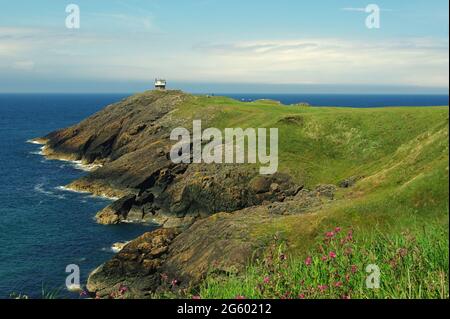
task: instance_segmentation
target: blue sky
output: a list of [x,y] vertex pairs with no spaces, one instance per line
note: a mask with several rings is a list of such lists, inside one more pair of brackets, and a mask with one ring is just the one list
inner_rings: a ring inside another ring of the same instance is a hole
[[[265,0],[133,0],[70,0],[10,1],[0,0],[0,92],[135,92],[151,87],[154,77],[166,77],[172,87],[199,92],[237,92],[296,93],[448,93],[448,0],[401,0],[379,1],[334,0],[312,1],[288,0],[269,1]],[[381,29],[369,29],[364,25],[367,14],[363,9],[372,2],[381,8]],[[80,6],[81,29],[66,29],[66,6],[71,3]]]

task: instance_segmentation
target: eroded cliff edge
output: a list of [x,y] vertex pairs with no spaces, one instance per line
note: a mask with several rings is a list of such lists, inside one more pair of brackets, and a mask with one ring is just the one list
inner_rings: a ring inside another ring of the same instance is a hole
[[[107,296],[123,285],[129,287],[133,297],[150,297],[153,293],[171,287],[167,283],[168,278],[176,278],[178,287],[191,287],[197,284],[205,274],[213,270],[227,272],[241,270],[250,259],[255,257],[265,244],[263,240],[254,238],[251,231],[253,225],[287,214],[298,214],[325,204],[333,199],[335,188],[331,185],[318,185],[314,190],[307,190],[287,174],[279,173],[269,176],[260,176],[256,167],[240,165],[175,164],[168,157],[173,142],[169,138],[172,129],[179,126],[189,128],[192,124],[191,119],[176,114],[180,109],[195,102],[197,97],[178,91],[147,91],[111,105],[74,126],[53,132],[36,140],[45,143],[44,154],[50,158],[75,160],[100,167],[70,184],[68,188],[119,198],[96,215],[97,221],[104,224],[116,224],[124,221],[145,222],[155,222],[164,227],[153,232],[145,234],[127,245],[114,258],[98,268],[90,276],[87,288],[100,296]],[[210,118],[208,112],[199,112],[196,116],[207,124]]]

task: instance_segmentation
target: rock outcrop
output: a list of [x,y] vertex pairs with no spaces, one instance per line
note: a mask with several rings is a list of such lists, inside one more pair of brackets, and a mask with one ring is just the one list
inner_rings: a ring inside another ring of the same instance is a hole
[[264,206],[245,209],[232,213],[220,213],[200,220],[184,231],[173,228],[169,229],[162,228],[145,234],[126,245],[117,255],[91,273],[88,280],[87,289],[92,293],[102,298],[107,298],[116,292],[122,287],[127,287],[130,298],[150,298],[154,293],[170,291],[177,293],[181,290],[194,287],[209,273],[236,273],[242,270],[250,260],[258,256],[265,243],[252,239],[251,232],[254,226],[265,220],[272,218]]
[[172,129],[179,126],[189,127],[192,123],[182,118],[172,115],[187,103],[191,103],[195,97],[176,91],[154,91],[136,95],[110,106],[72,127],[53,132],[39,140],[46,141],[45,154],[50,157],[82,161],[87,164],[102,163],[101,167],[67,186],[71,189],[90,192],[94,194],[120,198],[98,213],[95,219],[101,224],[116,224],[122,222],[149,222],[161,224],[165,227],[187,227],[199,218],[223,211],[230,212],[265,202],[282,201],[285,197],[294,195],[303,186],[294,184],[287,174],[276,174],[270,177],[259,176],[257,169],[250,166],[234,165],[174,164],[170,159],[169,153],[173,142],[168,138]]
[[[87,286],[88,290],[102,297],[107,297],[125,285],[131,297],[147,298],[156,292],[168,289],[179,289],[195,286],[209,272],[236,272],[243,268],[249,260],[257,256],[264,244],[251,236],[251,228],[262,221],[277,218],[282,215],[300,214],[317,208],[333,200],[336,189],[333,185],[320,185],[312,191],[304,189],[304,185],[296,183],[289,175],[282,173],[266,176],[259,175],[257,167],[251,165],[175,164],[170,160],[169,152],[173,142],[168,138],[172,129],[179,126],[190,127],[192,121],[181,116],[175,116],[186,104],[195,103],[196,97],[177,91],[154,91],[136,95],[108,107],[76,125],[49,134],[38,140],[45,141],[45,154],[50,157],[81,161],[87,164],[100,164],[99,168],[70,184],[69,188],[120,198],[96,214],[96,220],[102,224],[117,224],[123,222],[147,222],[158,223],[163,227],[140,237],[123,246],[113,258],[98,268],[90,275]],[[197,115],[209,121],[206,112]]]
[[177,229],[160,229],[145,234],[124,246],[118,254],[109,261],[99,267],[90,274],[87,285],[87,289],[100,297],[107,297],[118,290],[122,286],[129,287],[130,292],[133,296],[143,298],[161,283],[160,274],[159,270],[167,255],[168,246],[178,234]]

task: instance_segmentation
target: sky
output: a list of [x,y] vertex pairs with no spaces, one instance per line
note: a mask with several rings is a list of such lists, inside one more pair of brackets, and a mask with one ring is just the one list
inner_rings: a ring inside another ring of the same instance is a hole
[[[169,87],[200,93],[438,93],[448,94],[449,80],[449,0],[331,0],[313,1],[291,0],[170,0],[38,0],[0,0],[0,92],[53,92],[57,93],[106,92],[122,93],[136,92],[151,88],[156,77],[167,79]],[[80,28],[66,28],[66,7],[74,3],[80,8]],[[364,11],[372,3],[380,7],[380,28],[367,28],[365,19],[371,14]]]

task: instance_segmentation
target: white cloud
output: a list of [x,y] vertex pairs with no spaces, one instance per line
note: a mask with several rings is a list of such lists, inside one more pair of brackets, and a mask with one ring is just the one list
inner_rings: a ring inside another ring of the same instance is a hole
[[200,66],[199,71],[214,77],[215,71],[220,77],[229,79],[245,79],[249,81],[271,81],[279,83],[346,83],[372,84],[380,83],[448,86],[448,40],[422,38],[405,40],[380,42],[348,41],[340,39],[312,39],[281,41],[265,41],[243,42],[224,44],[205,44],[194,47],[198,51],[202,51],[206,61],[212,61],[218,66],[215,70]]
[[448,87],[448,69],[449,65],[448,50],[448,39],[426,38],[414,38],[385,41],[352,41],[339,38],[310,38],[286,40],[274,40],[270,39],[254,41],[203,43],[193,45],[188,41],[175,41],[164,37],[138,34],[120,35],[91,34],[81,31],[72,32],[64,29],[47,29],[43,30],[12,28],[0,28],[0,68],[8,68],[12,70],[31,70],[38,75],[44,75],[49,78],[79,79],[117,81],[149,81],[156,76],[161,76],[173,81],[272,83],[289,84],[379,84],[433,86]]

